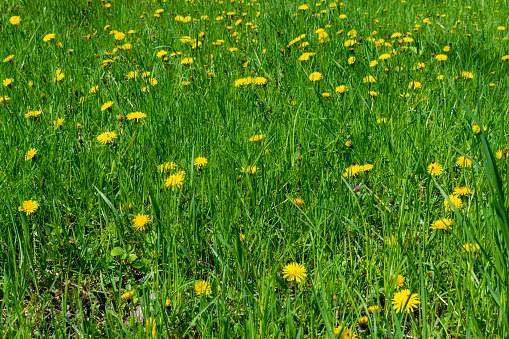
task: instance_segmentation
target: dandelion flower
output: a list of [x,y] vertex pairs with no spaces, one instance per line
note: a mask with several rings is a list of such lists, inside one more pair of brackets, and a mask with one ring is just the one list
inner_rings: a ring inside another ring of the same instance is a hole
[[121,32],[116,32],[114,35],[115,40],[121,40],[125,38],[125,33]]
[[61,126],[65,119],[65,117],[61,118],[57,118],[57,120],[55,121],[53,121],[53,123],[55,127],[55,129],[57,129]]
[[39,205],[37,201],[29,200],[23,202],[22,206],[19,206],[18,210],[22,212],[25,212],[27,216],[34,212],[38,210]]
[[304,204],[304,200],[300,197],[297,197],[292,200],[296,205],[300,207],[300,206]]
[[263,77],[257,77],[254,79],[254,83],[257,85],[263,85],[267,84],[267,79]]
[[379,313],[381,309],[380,308],[378,305],[376,305],[368,307],[368,311],[370,314]]
[[441,219],[436,221],[432,224],[430,228],[433,229],[442,229],[447,230],[454,222],[452,219],[448,218],[443,218]]
[[403,286],[405,281],[405,277],[401,275],[397,275],[399,276],[397,277],[395,287],[398,288],[402,287]]
[[245,172],[249,174],[255,174],[258,168],[256,167],[258,166],[247,166],[247,169],[246,169],[243,167],[241,167],[240,171],[243,172]]
[[109,101],[105,103],[101,106],[101,111],[104,111],[110,108],[114,103],[113,101]]
[[297,263],[294,262],[287,265],[283,268],[283,278],[285,278],[290,281],[294,280],[298,282],[300,282],[306,278],[307,276],[306,272],[307,272],[306,268],[301,264]]
[[[449,199],[454,206],[458,209],[462,209],[461,208],[463,205],[462,200],[456,195],[448,195]],[[444,205],[447,211],[448,210],[452,210],[454,208],[452,208],[447,200],[448,199],[444,199]]]
[[[472,131],[477,134],[479,134],[481,131],[480,127],[476,122],[472,127]],[[485,131],[487,130],[486,126],[483,126],[483,130]]]
[[467,158],[463,156],[459,156],[457,159],[456,164],[457,165],[460,167],[471,167],[472,165],[472,161]]
[[12,78],[6,78],[8,79],[4,79],[2,82],[3,86],[7,87],[11,85],[14,81],[14,79]]
[[260,135],[255,135],[250,137],[249,140],[251,142],[255,142],[263,139],[267,136],[264,134],[258,134]]
[[13,25],[17,25],[21,22],[21,18],[18,16],[12,16],[9,20],[9,22]]
[[182,65],[189,65],[193,63],[194,62],[193,58],[189,57],[185,57],[187,58],[183,58],[181,62]]
[[469,243],[463,245],[463,252],[474,252],[481,247],[477,244]]
[[183,171],[178,172],[178,173],[170,175],[165,182],[165,186],[167,187],[171,186],[173,188],[178,187],[176,188],[180,188],[184,179],[185,173],[184,171]]
[[339,337],[336,338],[345,339],[356,339],[357,337],[357,335],[349,329],[342,326],[339,326],[334,329],[334,334]]
[[363,170],[362,168],[363,167],[356,164],[353,165],[345,169],[345,172],[343,173],[343,177],[347,178],[349,177],[353,177],[355,176]]
[[341,86],[336,87],[335,91],[342,94],[343,93],[344,93],[349,90],[347,86],[343,85],[339,85]]
[[200,167],[201,167],[207,164],[208,162],[206,158],[204,157],[197,157],[194,161],[194,165]]
[[24,115],[26,119],[27,118],[33,117],[35,118],[39,116],[41,113],[42,115],[42,111],[38,110],[34,111],[29,111]]
[[409,313],[413,312],[418,306],[420,303],[419,298],[417,293],[411,294],[410,289],[406,289],[396,293],[393,298],[392,301],[394,308],[397,312],[401,312],[405,311]]
[[369,318],[367,316],[363,316],[363,317],[358,318],[357,322],[358,326],[362,329],[366,329],[368,326]]
[[202,294],[209,295],[211,292],[211,285],[207,282],[203,280],[201,280],[196,282],[195,283],[194,288],[196,295],[200,295]]
[[57,69],[55,73],[54,82],[58,82],[62,80],[63,79],[65,75],[64,74],[61,70],[62,69]]
[[38,151],[37,149],[33,148],[29,150],[28,150],[25,155],[25,161],[29,161],[29,160],[33,159]]
[[125,301],[131,300],[134,295],[134,291],[130,291],[128,292],[127,292],[121,295],[121,299]]
[[352,56],[353,57],[349,57],[347,60],[348,64],[351,65],[355,63],[356,59],[356,57]]
[[142,231],[146,230],[145,225],[151,222],[148,215],[142,214],[137,214],[137,216],[133,218],[132,223],[133,221],[133,223],[132,227],[136,229],[138,231]]
[[51,40],[55,38],[55,34],[51,33],[49,34],[47,34],[43,39],[44,42],[46,42]]
[[441,175],[443,171],[443,167],[439,164],[433,161],[428,167],[427,169],[428,173],[432,175],[433,176],[437,176]]
[[177,166],[175,162],[165,162],[165,163],[158,165],[158,171],[162,173],[165,172],[166,172],[172,169],[175,169]]
[[444,54],[439,54],[435,56],[435,59],[438,61],[446,61],[448,58],[448,56]]
[[104,132],[97,137],[97,140],[103,144],[109,144],[113,142],[114,141],[112,140],[117,138],[117,134],[114,132]]
[[5,58],[3,60],[4,63],[11,62],[14,57],[14,55],[10,55]]
[[409,89],[417,89],[422,87],[421,83],[416,81],[411,81],[408,86]]
[[133,120],[135,119],[137,124],[139,121],[139,119],[146,118],[147,116],[147,114],[140,112],[132,112],[128,114],[127,117],[128,120]]
[[363,83],[375,83],[376,81],[376,79],[372,76],[371,75],[363,78]]
[[309,79],[314,82],[320,80],[322,78],[322,74],[318,72],[314,72],[309,75]]

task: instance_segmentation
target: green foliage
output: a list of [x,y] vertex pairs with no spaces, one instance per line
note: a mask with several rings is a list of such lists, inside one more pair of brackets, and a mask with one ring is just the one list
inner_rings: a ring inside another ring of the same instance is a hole
[[[428,338],[506,338],[509,334],[508,280],[509,232],[507,187],[509,27],[505,28],[509,9],[497,0],[468,5],[459,1],[362,1],[303,3],[277,1],[40,1],[5,1],[0,4],[0,81],[0,220],[2,337],[151,338],[335,338]],[[410,313],[400,313],[391,305],[395,294],[406,290],[418,296],[418,301]],[[282,270],[290,263],[303,264],[302,280],[287,281]],[[362,316],[369,318],[365,327],[357,321]],[[132,112],[145,113],[138,119],[132,119]]]

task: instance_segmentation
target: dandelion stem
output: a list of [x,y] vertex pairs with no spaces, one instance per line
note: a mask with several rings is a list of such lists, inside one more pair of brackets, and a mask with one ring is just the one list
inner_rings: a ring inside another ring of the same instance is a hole
[[122,155],[121,158],[123,158],[133,142],[136,136],[138,127],[138,124],[136,124],[136,128],[132,138],[130,141],[129,145],[128,146]]

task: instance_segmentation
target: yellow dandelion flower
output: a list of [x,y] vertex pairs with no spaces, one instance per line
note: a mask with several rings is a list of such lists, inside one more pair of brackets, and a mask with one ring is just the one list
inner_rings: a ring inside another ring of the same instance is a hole
[[24,115],[26,119],[27,118],[32,117],[36,118],[37,117],[41,114],[42,114],[42,111],[38,110],[34,111],[29,111]]
[[101,106],[101,111],[104,111],[110,108],[111,108],[114,103],[113,101],[109,101],[105,103]]
[[55,121],[53,121],[54,127],[55,125],[55,129],[57,129],[61,126],[65,119],[65,117],[61,117],[63,118],[57,118],[57,120]]
[[460,167],[471,167],[472,165],[472,161],[467,158],[463,156],[459,156],[456,161],[456,165],[458,165]]
[[382,310],[381,309],[378,305],[376,305],[368,307],[368,312],[371,314],[378,313]]
[[63,79],[65,75],[64,74],[61,70],[62,69],[57,69],[55,73],[54,82],[58,82],[62,80]]
[[263,77],[257,77],[254,79],[254,83],[257,85],[263,85],[267,84],[267,79]]
[[97,137],[97,140],[104,145],[107,144],[109,144],[113,142],[114,141],[112,140],[117,138],[117,134],[114,132],[104,132]]
[[121,295],[121,299],[125,301],[131,300],[134,295],[134,291],[131,291],[127,292]]
[[197,296],[198,294],[198,296],[202,294],[209,295],[211,292],[211,285],[207,282],[203,280],[202,280],[195,282],[194,289]]
[[146,229],[145,225],[151,222],[151,221],[148,215],[142,214],[137,214],[136,217],[134,217],[132,221],[133,223],[132,227],[136,229],[138,231],[143,231]]
[[363,83],[375,83],[376,81],[376,80],[373,76],[369,75],[369,76],[363,78]]
[[422,87],[421,83],[416,81],[411,81],[408,86],[409,89],[417,89]]
[[201,167],[207,164],[208,162],[208,160],[204,157],[197,157],[194,161],[194,165],[200,167]]
[[336,338],[345,339],[354,339],[358,338],[355,332],[351,332],[353,331],[343,326],[339,326],[334,329],[334,333],[336,336]]
[[125,37],[125,33],[121,32],[116,32],[114,35],[114,39],[117,40],[123,40]]
[[264,134],[258,134],[260,135],[255,135],[250,137],[249,140],[251,142],[255,142],[263,139],[267,136]]
[[405,281],[405,277],[401,275],[398,275],[398,276],[396,280],[395,288],[399,288],[403,286]]
[[172,189],[176,187],[179,188],[181,187],[185,176],[185,172],[184,171],[180,171],[180,172],[171,175],[167,178],[165,182],[165,186],[167,187],[171,186],[173,188]]
[[336,87],[335,91],[342,94],[343,93],[344,93],[350,89],[348,87],[344,85],[339,85],[341,86]]
[[165,163],[158,165],[158,171],[162,173],[164,172],[168,172],[168,171],[176,168],[177,166],[175,162],[165,162]]
[[45,37],[44,35],[43,41],[46,42],[51,40],[55,38],[55,34],[51,33],[49,35],[48,33]]
[[28,150],[25,155],[25,161],[28,161],[34,158],[38,151],[37,149],[33,148],[29,150]]
[[459,196],[463,196],[468,194],[472,192],[472,190],[466,187],[455,187],[453,191],[453,194]]
[[343,173],[343,177],[347,178],[349,177],[353,177],[355,176],[362,171],[362,166],[360,166],[356,164],[353,165],[345,169],[345,172]]
[[452,219],[448,218],[443,218],[434,222],[433,223],[430,228],[433,229],[442,229],[446,230],[450,228],[450,227],[454,222]]
[[392,299],[392,303],[396,312],[402,312],[404,311],[408,313],[412,313],[416,309],[420,303],[418,294],[416,293],[412,294],[409,289],[405,289],[396,293]]
[[304,204],[305,202],[301,197],[297,197],[291,200],[299,207]]
[[5,58],[3,60],[4,63],[11,62],[14,57],[14,55],[10,55]]
[[6,78],[8,79],[4,79],[2,83],[4,84],[2,85],[6,87],[11,86],[12,82],[13,84],[14,79],[12,78]]
[[37,201],[31,200],[27,200],[29,201],[24,201],[22,205],[18,207],[18,210],[22,212],[25,212],[27,216],[33,213],[38,210],[39,205]]
[[147,116],[147,114],[140,112],[132,112],[128,114],[127,117],[128,120],[133,120],[135,119],[137,124],[139,121],[139,119],[146,118]]
[[463,245],[463,252],[474,252],[481,247],[477,244],[469,243]]
[[313,81],[314,82],[320,80],[322,78],[322,74],[318,72],[314,72],[309,75],[309,80]]
[[21,22],[21,18],[18,16],[12,16],[11,18],[10,16],[9,22],[13,25],[17,25]]
[[[482,131],[481,130],[480,126],[476,123],[474,123],[474,125],[472,127],[472,131],[477,134],[478,134]],[[483,130],[485,131],[487,130],[486,126],[483,125]]]
[[432,175],[433,176],[438,176],[442,174],[443,172],[443,168],[440,164],[433,161],[428,167],[427,169],[428,173]]
[[247,169],[246,169],[243,167],[241,167],[240,171],[244,173],[245,172],[249,174],[255,174],[258,169],[257,166],[247,166]]
[[[458,209],[461,209],[463,205],[462,200],[456,195],[448,195],[449,199],[454,206]],[[452,210],[454,208],[452,208],[447,200],[448,199],[444,199],[444,205],[447,211],[448,210]]]
[[448,58],[448,56],[444,54],[439,54],[435,56],[435,59],[438,61],[446,61]]
[[294,262],[287,265],[283,268],[283,278],[288,279],[286,280],[291,281],[293,280],[297,282],[300,282],[306,278],[307,276],[306,272],[307,272],[306,268],[301,264],[297,263]]

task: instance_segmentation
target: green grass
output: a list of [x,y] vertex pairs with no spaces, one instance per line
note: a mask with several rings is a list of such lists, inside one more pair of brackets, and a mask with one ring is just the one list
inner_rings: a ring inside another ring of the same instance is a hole
[[[508,280],[509,238],[507,171],[509,85],[509,36],[507,24],[508,9],[500,0],[469,4],[459,1],[359,1],[308,3],[308,10],[297,9],[305,2],[261,1],[83,1],[64,2],[40,1],[5,1],[0,4],[0,59],[13,55],[12,61],[0,62],[1,80],[14,79],[9,86],[0,85],[0,121],[0,289],[2,338],[62,337],[157,338],[333,338],[340,325],[362,338],[506,338],[509,334]],[[399,312],[390,304],[396,292],[406,289],[417,294],[420,302],[412,313]],[[283,278],[283,267],[296,261],[307,269],[307,277],[297,284]],[[462,208],[445,209],[455,187],[466,187],[471,191],[461,198]],[[181,188],[165,187],[168,176],[185,170]],[[373,164],[373,168],[353,176],[343,175],[352,164]],[[133,228],[133,219],[140,213],[151,218],[144,231]],[[442,217],[455,220],[448,230],[434,230],[429,227]],[[263,77],[268,83],[234,86],[237,79]],[[194,284],[204,279],[210,286],[210,294],[197,295]],[[115,132],[118,137],[109,144],[101,144],[96,137],[105,132]],[[29,215],[19,209],[28,200],[38,201],[38,209]],[[443,173],[431,177],[427,167],[434,161],[443,167]],[[157,165],[173,161],[177,167],[161,174]],[[133,111],[148,115],[137,123],[126,118]],[[473,161],[468,168],[456,164],[459,155]],[[205,157],[209,163],[201,167],[193,165],[196,157]],[[37,156],[26,162],[24,154],[35,147]],[[308,75],[319,71],[323,78],[313,83]],[[464,244],[478,244],[477,251],[463,251]],[[298,61],[303,52],[316,53],[306,61]],[[362,316],[369,317],[366,329],[357,323]],[[316,31],[321,28],[329,35],[323,42]],[[405,277],[403,287],[395,287],[398,275]],[[26,118],[27,111],[43,111],[39,116]],[[176,16],[191,16],[191,22],[176,21]],[[15,15],[22,19],[16,26],[8,21]],[[362,82],[369,74],[377,80],[372,84]],[[350,48],[343,45],[349,38],[358,41]],[[181,64],[184,57],[194,58],[192,65]],[[340,84],[349,87],[343,94],[335,91]],[[434,59],[437,54],[448,55],[446,62]],[[100,107],[110,100],[114,104],[103,112]],[[58,69],[65,75],[60,81],[54,81]],[[254,135],[265,135],[260,141],[248,141]],[[420,82],[421,88],[409,88],[411,81]],[[256,166],[256,173],[242,172],[250,166]],[[59,118],[66,118],[57,129],[53,123]],[[50,32],[56,35],[51,41],[42,41]],[[134,292],[128,301],[121,297],[128,291]],[[126,35],[115,41],[114,30]],[[475,134],[474,124],[487,128]],[[384,53],[392,54],[386,61],[378,58]],[[473,79],[466,78],[461,72],[472,72]],[[126,75],[135,71],[139,74],[130,80]],[[380,313],[367,310],[376,304]]]

